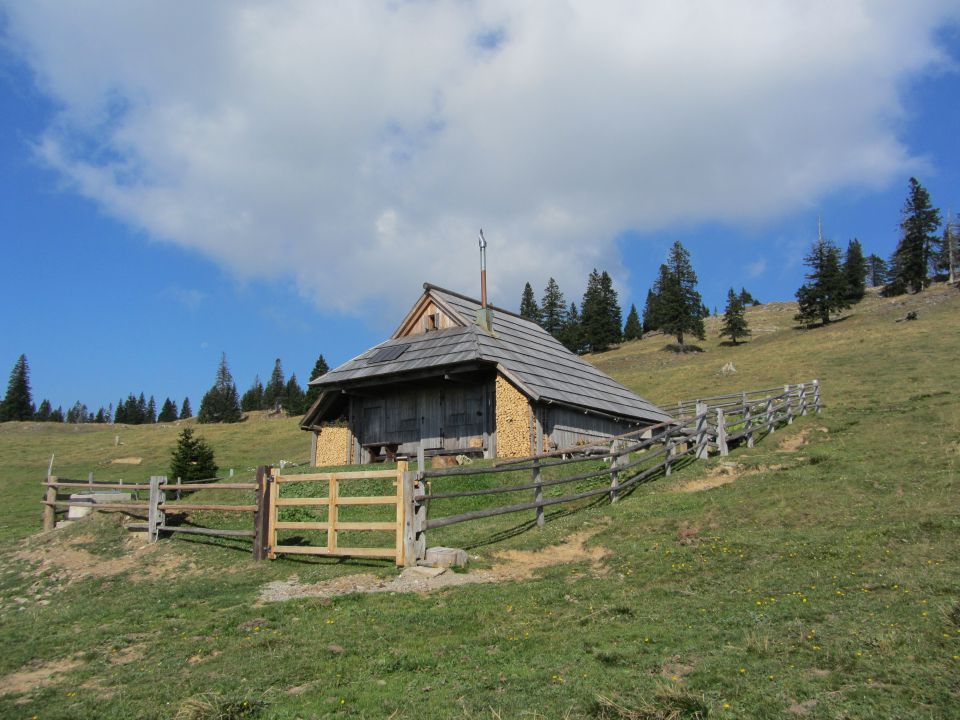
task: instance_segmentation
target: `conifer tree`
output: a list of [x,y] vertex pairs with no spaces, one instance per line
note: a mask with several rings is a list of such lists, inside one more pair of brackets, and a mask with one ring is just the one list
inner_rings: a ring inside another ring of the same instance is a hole
[[659,329],[659,322],[658,307],[659,297],[658,288],[664,274],[667,270],[666,265],[660,265],[661,278],[655,281],[654,287],[648,290],[643,312],[643,333],[649,333]]
[[38,422],[45,422],[49,421],[52,408],[50,401],[48,399],[44,399],[40,404],[35,414],[33,419]]
[[182,405],[179,417],[182,420],[191,418],[193,415],[189,397],[185,397]]
[[751,335],[745,316],[745,306],[743,300],[743,295],[737,295],[731,286],[728,292],[727,304],[721,326],[720,336],[730,338],[734,345],[738,345],[738,339]]
[[612,284],[612,279],[606,271],[600,272],[595,268],[589,276],[585,293],[581,305],[581,323],[584,342],[591,352],[601,352],[607,350],[613,344],[620,342],[621,336],[622,317],[615,289]]
[[62,406],[58,406],[58,408],[52,411],[50,415],[50,422],[55,422],[64,423],[65,419],[64,413],[62,409]]
[[757,306],[761,304],[758,300],[754,298],[750,292],[746,290],[746,288],[742,287],[739,297],[741,302],[745,308],[751,306]]
[[237,390],[227,365],[225,352],[221,358],[214,385],[203,397],[198,416],[198,422],[203,423],[232,423],[241,421],[242,417]]
[[932,206],[928,192],[915,178],[911,177],[908,197],[902,210],[901,237],[891,263],[891,276],[885,295],[896,295],[909,291],[914,293],[919,292],[929,284],[927,273],[934,245],[938,242],[936,232],[940,225],[940,211]]
[[98,411],[93,421],[98,424],[105,424],[107,421],[107,413],[105,409],[101,406]]
[[32,400],[29,379],[29,369],[25,355],[21,354],[11,371],[6,394],[0,405],[0,422],[29,420],[33,417],[35,410]]
[[145,422],[151,424],[157,423],[157,411],[155,398],[151,395],[148,402],[145,417]]
[[114,424],[121,424],[126,423],[126,419],[125,412],[126,408],[123,400],[122,399],[117,403],[114,415]]
[[280,358],[276,358],[274,368],[269,381],[264,390],[263,401],[263,408],[267,410],[274,411],[284,403],[285,388],[286,383]]
[[834,243],[825,239],[821,235],[813,245],[810,252],[805,259],[805,263],[811,271],[805,276],[810,282],[803,285],[796,293],[799,309],[795,319],[806,325],[812,325],[819,321],[824,325],[828,324],[832,313],[850,307],[846,297],[846,283],[840,264],[840,250]]
[[528,281],[523,288],[520,305],[519,313],[522,317],[535,323],[540,323],[540,310],[535,299],[533,290],[531,285]]
[[875,254],[871,254],[866,259],[866,282],[872,287],[879,287],[886,284],[888,277],[888,266],[886,261],[881,257]]
[[845,298],[852,304],[859,302],[865,296],[866,261],[863,254],[862,247],[858,239],[854,238],[849,241],[843,266],[843,271],[846,288]]
[[296,378],[296,374],[294,372],[286,385],[285,390],[285,395],[286,399],[285,406],[288,415],[293,416],[299,416],[305,412],[304,404],[305,400],[305,393],[299,385]]
[[580,316],[575,303],[571,302],[568,312],[566,314],[566,321],[562,331],[558,340],[570,351],[577,354],[582,354],[585,350],[584,346],[585,344]]
[[253,383],[249,389],[245,392],[241,399],[241,409],[244,411],[257,411],[263,409],[264,388],[260,380],[259,375],[256,375]]
[[157,419],[158,422],[167,423],[176,421],[178,416],[178,410],[175,402],[168,397],[164,401]]
[[557,339],[565,326],[567,312],[566,302],[557,282],[551,277],[548,281],[541,301],[540,308],[541,327]]
[[693,269],[688,251],[676,240],[671,249],[659,290],[658,308],[660,329],[665,333],[675,336],[681,352],[685,351],[684,336],[689,333],[700,339],[704,339],[703,306],[702,298],[696,289],[697,277]]
[[627,317],[623,332],[623,339],[626,341],[642,339],[642,327],[638,313],[634,303],[631,307]]
[[214,479],[219,469],[215,462],[214,453],[211,447],[199,436],[194,437],[192,428],[185,428],[180,432],[176,445],[171,454],[170,477],[185,481],[209,479]]
[[66,423],[75,424],[87,423],[89,420],[89,413],[86,405],[82,403],[78,400],[67,412],[66,419]]
[[[309,376],[310,381],[314,380],[329,372],[329,367],[322,354],[318,358]],[[308,410],[316,401],[319,397],[321,391],[319,387],[313,386],[308,384],[305,395],[304,402],[304,411]]]
[[143,424],[149,422],[148,407],[146,399],[142,391],[137,399],[136,408],[137,424]]

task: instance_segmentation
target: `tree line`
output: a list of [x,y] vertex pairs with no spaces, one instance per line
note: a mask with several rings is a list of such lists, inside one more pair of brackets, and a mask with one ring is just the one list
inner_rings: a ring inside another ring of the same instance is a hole
[[[53,408],[49,400],[43,399],[38,408],[33,403],[27,358],[21,354],[11,372],[6,393],[0,404],[0,422],[13,421],[27,421],[73,423],[112,423],[133,425],[171,422],[194,417],[189,397],[184,399],[179,407],[176,401],[167,397],[158,409],[154,396],[130,393],[126,399],[120,399],[116,405],[101,406],[95,413],[79,400],[65,412],[62,407]],[[214,384],[203,397],[197,418],[199,423],[226,422],[239,422],[243,417],[243,412],[262,410],[283,411],[292,416],[301,415],[314,403],[319,395],[319,388],[308,387],[304,392],[293,373],[289,380],[285,379],[280,358],[276,359],[273,371],[266,387],[262,385],[258,375],[248,391],[239,397],[224,354],[221,358]],[[315,363],[311,378],[324,374],[330,369],[321,354]]]

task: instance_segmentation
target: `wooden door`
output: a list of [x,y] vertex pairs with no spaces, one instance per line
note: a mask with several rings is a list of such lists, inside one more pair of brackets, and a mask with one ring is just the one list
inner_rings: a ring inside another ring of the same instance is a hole
[[420,438],[425,449],[438,449],[443,447],[444,396],[442,389],[428,389],[421,391],[418,404],[420,412]]

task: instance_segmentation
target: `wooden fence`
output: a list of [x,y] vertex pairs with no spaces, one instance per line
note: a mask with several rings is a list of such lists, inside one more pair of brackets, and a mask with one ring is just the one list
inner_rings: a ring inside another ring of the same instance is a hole
[[[805,383],[679,402],[668,410],[671,420],[615,437],[601,444],[572,447],[487,465],[427,470],[423,448],[418,453],[417,471],[410,470],[407,461],[398,462],[396,469],[285,475],[269,466],[259,466],[255,483],[227,482],[168,483],[164,476],[151,477],[148,484],[87,482],[48,476],[45,481],[44,530],[54,529],[57,513],[85,502],[61,494],[59,490],[122,490],[148,493],[148,501],[99,504],[88,502],[97,510],[146,514],[147,523],[128,527],[146,530],[151,543],[167,532],[226,537],[251,537],[253,558],[259,560],[286,554],[391,558],[399,565],[414,565],[426,558],[426,532],[455,524],[512,513],[533,511],[536,525],[544,525],[544,508],[605,496],[614,503],[639,484],[669,474],[681,464],[708,457],[712,451],[726,456],[733,444],[743,443],[752,448],[756,440],[810,412],[820,413],[822,407],[820,382]],[[252,514],[252,529],[229,529],[170,524],[167,515],[202,511]],[[531,492],[530,500],[440,516],[434,506],[446,500]],[[528,473],[528,480],[508,485],[432,492],[435,481],[448,485],[464,479],[505,473]],[[343,521],[339,509],[351,506],[395,506],[389,521]],[[338,533],[348,531],[390,532],[392,546],[341,546]],[[376,495],[344,495],[340,484],[356,481],[393,479],[393,493]],[[254,491],[253,503],[199,503],[192,500],[194,492]],[[278,531],[326,532],[324,546],[280,543]],[[282,496],[281,487],[295,483],[327,483],[326,494],[307,497]],[[284,508],[326,508],[326,519],[286,520],[281,517]],[[603,484],[557,496],[545,494],[544,490],[602,479]],[[584,463],[593,465],[583,472],[547,477],[555,469]],[[179,500],[182,492],[191,492],[190,502]]]

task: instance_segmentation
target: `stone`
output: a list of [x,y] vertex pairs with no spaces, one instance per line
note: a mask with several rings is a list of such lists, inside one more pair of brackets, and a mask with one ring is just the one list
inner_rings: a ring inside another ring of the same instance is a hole
[[70,495],[70,501],[79,501],[76,505],[71,504],[68,508],[67,520],[74,520],[82,518],[88,515],[92,512],[92,505],[100,504],[121,503],[129,503],[133,500],[131,493],[102,491],[104,492],[98,492],[78,493]]
[[425,564],[435,568],[462,567],[466,565],[467,561],[467,555],[465,551],[461,549],[444,547],[439,546],[427,549],[425,557]]

